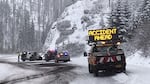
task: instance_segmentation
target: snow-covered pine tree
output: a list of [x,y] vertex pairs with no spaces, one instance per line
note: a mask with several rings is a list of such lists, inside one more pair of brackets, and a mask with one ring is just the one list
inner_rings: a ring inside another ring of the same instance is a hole
[[119,32],[120,38],[124,38],[123,37],[124,32],[122,32],[123,30],[123,28],[125,24],[123,22],[123,14],[124,16],[123,12],[123,8],[121,2],[121,0],[118,0],[115,7],[115,5],[112,6],[111,13],[109,19],[109,23],[110,27],[116,27],[117,28]]
[[148,20],[148,19],[150,15],[148,15],[150,10],[149,11],[150,7],[150,0],[144,0],[141,8],[139,12],[140,12],[141,15],[140,20],[142,23],[144,20]]
[[109,20],[109,24],[111,27],[115,27],[119,29],[121,29],[121,25],[120,27],[121,23],[121,17],[122,17],[121,13],[122,11],[121,2],[122,1],[118,0],[117,5],[116,7],[112,6],[114,7],[112,8]]
[[128,1],[122,2],[120,1],[122,0],[117,0],[119,1],[115,4],[117,4],[115,8],[113,5],[111,13],[109,20],[109,25],[112,27],[116,27],[119,31],[119,33],[125,37],[129,36],[128,35],[128,31],[130,30],[129,25],[131,14],[129,10],[129,8]]
[[140,22],[137,27],[135,37],[136,35],[135,39],[137,40],[137,48],[142,50],[143,54],[143,56],[147,56],[146,57],[150,55],[149,51],[150,49],[150,37],[149,39],[150,33],[149,34],[150,29],[149,26],[150,28],[150,0],[144,0],[143,4],[140,11],[139,16],[140,17],[139,20]]
[[122,24],[123,22],[122,28],[126,31],[124,31],[126,39],[127,38],[131,37],[129,35],[129,34],[131,30],[129,26],[130,26],[130,23],[132,19],[131,17],[131,13],[129,9],[129,7],[128,0],[124,1],[126,2],[123,2],[124,6],[123,4],[122,18]]

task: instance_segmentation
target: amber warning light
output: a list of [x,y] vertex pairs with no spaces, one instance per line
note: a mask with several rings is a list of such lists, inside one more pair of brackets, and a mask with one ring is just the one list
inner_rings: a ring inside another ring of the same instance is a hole
[[112,40],[115,34],[116,36],[117,32],[117,29],[115,28],[111,28],[113,29],[104,29],[94,30],[90,30],[88,31],[89,39],[89,40],[93,41],[97,41],[108,40]]

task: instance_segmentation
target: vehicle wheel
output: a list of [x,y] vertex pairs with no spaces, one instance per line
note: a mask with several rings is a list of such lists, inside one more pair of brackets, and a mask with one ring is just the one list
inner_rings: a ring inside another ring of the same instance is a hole
[[42,60],[42,57],[39,57],[39,60]]
[[30,61],[34,61],[33,57],[30,57],[29,59]]
[[123,67],[121,71],[125,73],[126,71],[126,67]]
[[55,59],[55,63],[58,63],[60,61],[56,60]]
[[46,62],[50,61],[48,60],[50,59],[45,59]]
[[23,59],[21,60],[24,62],[27,60]]
[[67,62],[69,61],[65,61],[63,62]]
[[97,77],[98,75],[98,69],[97,71],[96,66],[93,71],[94,76]]
[[92,65],[88,64],[89,73],[93,73],[93,69]]

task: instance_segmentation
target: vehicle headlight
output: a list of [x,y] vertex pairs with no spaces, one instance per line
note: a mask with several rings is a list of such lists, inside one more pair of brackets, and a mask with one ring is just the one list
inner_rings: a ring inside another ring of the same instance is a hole
[[121,43],[122,42],[117,42],[117,45],[120,45]]
[[105,44],[107,42],[102,41],[101,44]]

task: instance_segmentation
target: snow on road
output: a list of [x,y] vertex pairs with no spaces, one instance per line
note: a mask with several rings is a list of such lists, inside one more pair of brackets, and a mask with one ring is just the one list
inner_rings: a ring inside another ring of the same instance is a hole
[[[4,81],[5,80],[10,80],[19,78],[31,75],[33,75],[41,72],[39,71],[32,70],[20,68],[12,64],[6,63],[8,62],[4,63],[3,62],[3,61],[16,62],[17,62],[17,55],[15,54],[10,55],[6,54],[8,55],[2,54],[4,55],[0,55],[0,71],[1,69],[0,74],[0,83]],[[2,64],[1,62],[2,60]]]
[[[150,75],[150,64],[147,63],[149,63],[150,59],[145,60],[147,61],[142,60],[145,58],[140,57],[138,53],[140,52],[136,52],[134,57],[128,57],[127,60],[127,71],[125,75],[125,73],[121,73],[110,75],[104,75],[102,74],[98,77],[93,77],[93,74],[89,74],[88,71],[87,59],[86,57],[74,58],[74,61],[73,59],[72,63],[80,66],[82,66],[78,68],[74,70],[74,71],[78,73],[80,75],[72,82],[70,83],[73,84],[84,84],[82,83],[89,84],[96,84],[100,83],[105,84],[150,84],[150,79],[149,81]],[[144,65],[141,64],[147,64],[147,65],[142,66]],[[140,63],[137,62],[140,61]]]
[[0,71],[1,69],[0,74],[0,82],[3,82],[5,80],[12,80],[12,78],[15,79],[22,77],[23,77],[27,76],[32,75],[40,72],[32,70],[31,70],[19,68],[15,66],[8,64],[0,64]]
[[[43,61],[39,61],[29,62],[29,61],[17,63],[17,55],[13,54],[15,55],[0,55],[0,67],[1,71],[0,74],[0,84],[35,84],[60,84],[59,82],[63,82],[61,84],[65,84],[75,77],[74,74],[76,73],[68,71],[73,68],[75,67],[67,64],[66,67],[64,63],[59,64],[55,64],[53,61],[51,62],[46,63],[43,59]],[[65,78],[66,80],[63,79]],[[21,68],[20,66],[21,64]]]
[[72,63],[77,65],[80,66],[80,67],[74,70],[74,71],[78,73],[79,76],[73,81],[69,84],[84,84],[82,83],[89,84],[100,84],[98,83],[107,84],[122,84],[120,83],[113,78],[114,76],[107,74],[108,75],[102,74],[98,77],[94,77],[93,74],[89,74],[88,70],[88,66],[87,59],[86,57],[80,57],[78,58],[74,58],[74,60],[72,60]]
[[6,60],[5,61],[13,62],[17,62],[18,61],[17,58],[18,60],[18,55],[16,54],[1,54],[0,56],[0,60],[4,60],[2,61]]
[[[135,56],[129,57],[127,59],[127,73],[121,73],[109,75],[105,75],[101,73],[99,77],[93,77],[93,74],[89,74],[88,71],[87,61],[87,57],[82,57],[84,56],[73,58],[72,58],[71,62],[67,63],[70,64],[72,64],[78,66],[78,67],[72,70],[73,72],[77,73],[77,77],[74,80],[70,81],[72,82],[68,81],[69,84],[84,84],[82,83],[91,84],[149,84],[150,82],[149,78],[150,78],[150,66],[149,62],[150,60],[148,58],[146,61],[142,62],[143,58],[138,55],[141,55],[136,53]],[[14,78],[25,76],[38,73],[37,71],[33,70],[24,69],[14,66],[10,64],[8,64],[0,63],[0,70],[1,68],[0,77],[0,82],[5,79],[9,79]],[[54,75],[50,76],[47,76],[40,78],[35,79],[21,82],[16,84],[34,84],[32,83],[40,84],[44,82],[42,81],[48,80],[50,78],[52,79],[57,77]],[[0,59],[1,59],[13,62],[17,62],[17,55],[0,55]],[[60,83],[56,82],[55,84],[62,84],[64,83]],[[141,63],[136,63],[139,61]]]

